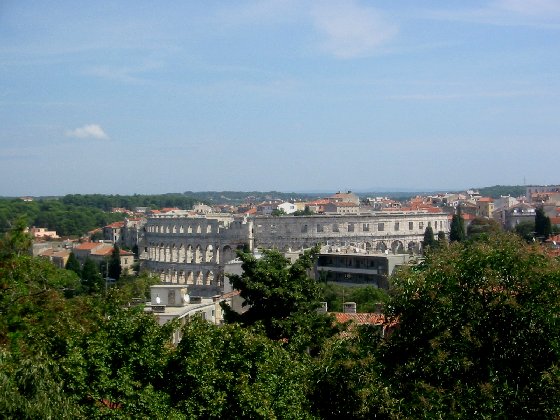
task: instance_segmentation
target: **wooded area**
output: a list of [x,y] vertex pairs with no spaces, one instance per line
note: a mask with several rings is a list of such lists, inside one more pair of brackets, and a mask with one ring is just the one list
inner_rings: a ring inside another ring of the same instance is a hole
[[246,316],[228,318],[227,325],[217,326],[195,317],[182,328],[183,340],[174,348],[169,337],[178,324],[171,322],[162,327],[140,307],[128,306],[129,299],[146,288],[130,278],[120,287],[87,295],[71,296],[79,279],[73,271],[56,269],[47,261],[26,255],[29,239],[20,226],[3,236],[0,247],[0,413],[9,418],[269,418],[469,418],[558,418],[560,411],[560,263],[537,244],[527,245],[514,235],[497,234],[433,249],[422,263],[397,273],[385,306],[389,333],[382,337],[378,326],[350,328],[314,311],[322,297],[319,286],[305,276],[316,255],[311,251],[292,266],[276,252],[267,252],[259,262],[249,254],[241,254],[245,274],[236,278],[233,285],[253,304]]

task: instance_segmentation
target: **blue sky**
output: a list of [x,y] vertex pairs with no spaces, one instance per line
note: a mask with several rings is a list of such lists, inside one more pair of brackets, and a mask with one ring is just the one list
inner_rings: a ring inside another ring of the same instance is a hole
[[35,1],[1,0],[0,11],[0,195],[59,195],[71,193],[155,193],[212,190],[271,190],[290,191],[394,189],[455,189],[502,184],[559,184],[557,152],[560,128],[560,0],[431,1],[287,0],[239,1]]

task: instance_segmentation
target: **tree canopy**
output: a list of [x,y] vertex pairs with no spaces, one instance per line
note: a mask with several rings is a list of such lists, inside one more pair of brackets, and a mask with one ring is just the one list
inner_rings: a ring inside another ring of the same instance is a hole
[[421,266],[400,272],[393,280],[392,298],[388,305],[388,315],[399,325],[382,348],[380,358],[395,398],[406,401],[404,417],[467,417],[474,415],[491,418],[554,418],[560,414],[560,325],[557,320],[560,309],[560,263],[547,255],[542,248],[523,244],[514,235],[496,235],[485,241],[452,245],[446,253],[429,254]]
[[449,238],[451,242],[460,242],[466,240],[466,235],[464,223],[460,207],[459,207],[454,215],[453,215],[451,223],[450,230]]

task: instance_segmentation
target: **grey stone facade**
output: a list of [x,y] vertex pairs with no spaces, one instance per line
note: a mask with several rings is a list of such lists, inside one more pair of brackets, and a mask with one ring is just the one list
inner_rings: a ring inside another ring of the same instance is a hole
[[158,274],[164,283],[188,284],[192,294],[207,295],[220,293],[223,286],[223,270],[225,263],[233,259],[237,248],[274,248],[283,251],[295,251],[321,244],[337,247],[352,246],[370,253],[420,253],[425,228],[430,224],[435,232],[443,231],[448,235],[449,227],[447,215],[442,213],[392,211],[388,212],[372,212],[356,215],[325,215],[272,217],[268,216],[243,217],[221,214],[193,215],[158,215],[147,219],[140,257],[144,268]]

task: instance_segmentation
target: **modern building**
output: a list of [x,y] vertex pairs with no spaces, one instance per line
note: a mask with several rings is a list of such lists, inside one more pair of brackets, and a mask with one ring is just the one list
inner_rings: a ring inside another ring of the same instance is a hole
[[340,284],[349,286],[364,285],[369,285],[381,288],[388,289],[389,285],[389,278],[399,266],[407,265],[411,260],[417,258],[407,254],[377,253],[367,252],[362,249],[350,247],[343,248],[329,247],[322,247],[315,269],[315,277],[318,281],[325,282],[334,282]]
[[[189,290],[185,285],[171,284],[162,284],[149,287],[151,298],[149,304],[145,306],[145,311],[153,313],[160,325],[162,325],[172,320],[179,319],[182,326],[190,318],[196,316],[215,324],[219,324],[223,322],[223,317],[220,303],[223,299],[219,296],[215,296],[210,298],[196,297],[190,295]],[[173,332],[173,343],[176,344],[181,340],[181,327]]]

